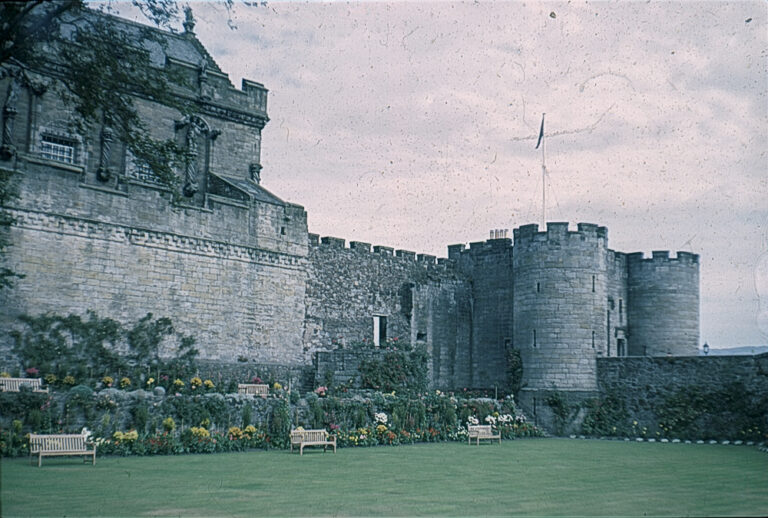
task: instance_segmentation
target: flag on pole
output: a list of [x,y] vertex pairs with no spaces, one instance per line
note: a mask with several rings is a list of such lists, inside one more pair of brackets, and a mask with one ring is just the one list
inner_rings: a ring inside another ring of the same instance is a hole
[[540,145],[544,135],[544,119],[545,113],[542,113],[542,118],[540,130],[536,147],[535,149],[538,149]]

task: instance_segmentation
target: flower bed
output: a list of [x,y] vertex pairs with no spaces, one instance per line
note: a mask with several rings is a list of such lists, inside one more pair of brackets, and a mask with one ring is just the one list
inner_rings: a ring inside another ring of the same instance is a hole
[[[9,417],[17,417],[14,426],[2,431],[0,445],[4,455],[28,455],[28,442],[24,439],[28,432],[53,433],[57,432],[78,433],[84,424],[92,429],[98,455],[139,455],[228,452],[259,448],[287,448],[290,429],[299,426],[325,429],[336,436],[339,447],[350,447],[409,444],[420,442],[466,441],[466,423],[481,420],[497,428],[505,439],[540,435],[539,430],[530,424],[515,409],[513,400],[467,399],[436,391],[418,396],[361,392],[350,397],[320,396],[314,391],[306,394],[304,399],[292,405],[286,392],[273,385],[273,393],[267,400],[234,394],[225,396],[217,393],[156,395],[142,390],[129,392],[112,388],[94,392],[88,387],[76,386],[67,393],[42,396],[25,394],[25,403],[0,409]],[[29,413],[28,405],[46,418],[32,422],[24,415]],[[206,383],[195,380],[192,384],[200,391]]]

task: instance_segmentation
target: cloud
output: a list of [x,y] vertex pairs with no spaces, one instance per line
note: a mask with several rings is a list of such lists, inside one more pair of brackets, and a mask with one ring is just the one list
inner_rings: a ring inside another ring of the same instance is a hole
[[765,2],[558,3],[296,3],[270,2],[266,8],[236,5],[232,15],[239,29],[229,31],[221,11],[208,4],[194,4],[198,34],[225,72],[263,82],[270,90],[270,118],[263,136],[263,181],[271,191],[308,209],[310,231],[444,256],[448,244],[482,240],[491,228],[511,228],[538,220],[541,209],[541,153],[534,149],[541,113],[546,111],[549,219],[591,222],[609,226],[611,247],[623,251],[685,248],[702,255],[702,337],[714,345],[749,345],[768,341],[750,315],[758,313],[753,269],[766,246],[768,172],[768,75],[765,65],[768,34]]

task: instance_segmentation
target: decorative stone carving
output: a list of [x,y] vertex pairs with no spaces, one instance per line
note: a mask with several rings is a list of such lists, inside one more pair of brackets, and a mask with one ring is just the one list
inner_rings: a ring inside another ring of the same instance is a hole
[[206,101],[211,100],[212,96],[212,89],[208,82],[208,75],[207,71],[208,63],[206,59],[202,58],[200,62],[198,73],[198,77],[199,95],[202,100]]
[[196,177],[197,176],[198,144],[197,140],[200,134],[200,129],[194,121],[188,124],[186,140],[187,151],[186,158],[185,179],[183,189],[184,196],[188,197],[192,197],[199,189]]
[[250,179],[256,183],[260,183],[260,173],[262,169],[261,165],[257,163],[251,163],[249,166]]
[[196,23],[193,14],[191,7],[187,6],[184,8],[185,20],[183,25],[185,32],[190,34],[194,34],[194,28]]
[[105,126],[102,130],[101,135],[101,152],[99,166],[97,170],[97,177],[100,181],[105,182],[109,181],[112,176],[111,170],[109,166],[111,154],[111,146],[113,139],[113,133],[111,129]]
[[16,105],[20,83],[19,77],[20,73],[14,70],[7,73],[11,78],[8,88],[5,102],[3,108],[2,144],[0,144],[0,156],[5,160],[9,160],[16,155],[16,147],[13,138],[13,131],[15,122],[15,118],[18,112]]

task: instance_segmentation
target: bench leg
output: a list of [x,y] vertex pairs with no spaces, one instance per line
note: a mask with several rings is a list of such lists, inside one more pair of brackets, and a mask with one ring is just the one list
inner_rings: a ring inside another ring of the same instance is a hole
[[304,445],[303,442],[300,446],[300,456],[304,455],[303,454],[303,449]]
[[41,451],[38,455],[38,467],[41,467],[42,453]]

